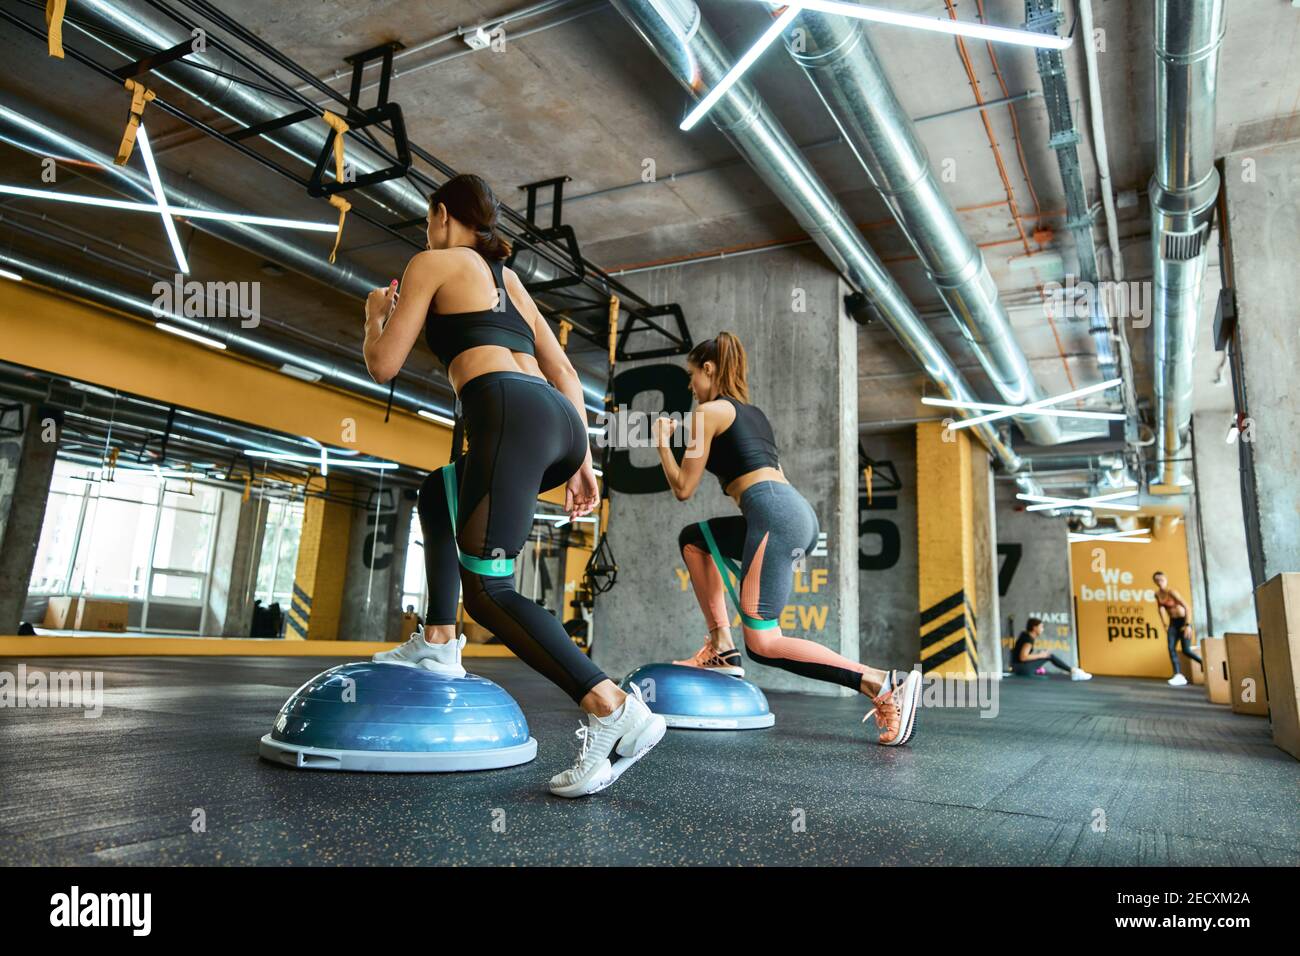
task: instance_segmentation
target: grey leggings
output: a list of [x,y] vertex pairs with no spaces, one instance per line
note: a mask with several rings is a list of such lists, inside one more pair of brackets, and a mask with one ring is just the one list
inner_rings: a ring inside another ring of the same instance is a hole
[[[757,601],[742,611],[760,622],[777,622],[791,591],[795,569],[817,544],[820,526],[812,506],[790,485],[774,481],[762,481],[745,490],[740,499],[741,514],[709,519],[707,524],[722,557],[740,561],[740,581],[747,581],[761,546]],[[746,651],[752,660],[809,678],[859,689],[864,667],[815,642],[783,636],[779,628],[758,629],[745,625]],[[707,569],[712,561],[702,527],[696,522],[683,529],[678,541],[711,630],[730,624],[721,586],[708,587],[707,580],[720,580]]]

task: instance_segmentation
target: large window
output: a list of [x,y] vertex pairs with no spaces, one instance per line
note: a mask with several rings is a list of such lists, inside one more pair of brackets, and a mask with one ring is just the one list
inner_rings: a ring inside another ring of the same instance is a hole
[[412,606],[423,621],[426,609],[427,589],[423,537],[417,511],[411,518],[403,576],[402,610]]
[[256,596],[266,607],[278,602],[283,612],[287,613],[290,605],[295,577],[297,557],[301,535],[304,506],[302,501],[273,498],[266,501],[267,515],[260,560],[258,566]]
[[117,468],[111,480],[104,480],[100,469],[58,460],[55,469],[29,591],[33,595],[68,594],[143,602],[141,627],[147,629],[149,603],[201,607],[206,596],[221,491],[201,483],[159,478],[153,472]]

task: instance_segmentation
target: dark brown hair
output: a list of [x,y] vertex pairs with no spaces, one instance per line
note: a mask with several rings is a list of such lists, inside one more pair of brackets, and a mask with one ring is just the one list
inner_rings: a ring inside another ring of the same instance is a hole
[[444,205],[451,216],[476,233],[475,249],[487,259],[502,260],[508,258],[511,252],[511,242],[497,234],[499,203],[492,190],[485,180],[475,174],[459,174],[440,186],[429,196],[429,211],[434,212],[439,204]]
[[1028,617],[1026,623],[1026,631],[1031,631],[1036,627],[1040,626],[1043,623],[1041,619],[1034,617]]
[[746,353],[738,338],[732,333],[724,331],[713,338],[696,345],[688,355],[688,362],[700,369],[707,360],[715,364],[715,381],[720,395],[729,397],[745,403],[749,402]]

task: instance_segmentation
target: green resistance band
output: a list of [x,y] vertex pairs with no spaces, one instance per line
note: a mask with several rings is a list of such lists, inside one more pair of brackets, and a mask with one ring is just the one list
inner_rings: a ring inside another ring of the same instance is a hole
[[779,627],[779,620],[762,620],[748,616],[741,608],[740,601],[731,580],[731,574],[735,575],[737,581],[741,580],[741,571],[739,567],[721,554],[707,521],[698,522],[711,555],[744,625],[752,630],[765,630]]
[[[467,555],[461,552],[457,543],[458,560],[462,567],[480,576],[501,577],[514,575],[514,558],[483,558]],[[458,502],[455,463],[440,468],[442,474],[454,541],[457,531],[457,520]]]

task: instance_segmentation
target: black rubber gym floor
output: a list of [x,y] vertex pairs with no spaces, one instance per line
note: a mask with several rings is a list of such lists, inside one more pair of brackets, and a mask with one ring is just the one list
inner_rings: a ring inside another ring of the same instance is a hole
[[[50,658],[26,661],[28,669],[104,671],[105,710],[96,720],[71,710],[0,709],[0,864],[506,864],[826,864],[1297,865],[1300,861],[1300,764],[1271,744],[1266,718],[1239,716],[1206,702],[1201,688],[1172,688],[1159,681],[1098,678],[1089,683],[1018,678],[1002,681],[998,717],[981,719],[976,710],[923,709],[912,745],[882,749],[860,723],[865,701],[771,693],[775,728],[742,732],[674,731],[610,790],[580,802],[548,796],[545,781],[575,757],[578,710],[561,694],[515,660],[472,660],[472,669],[504,685],[522,704],[540,748],[535,762],[507,770],[442,775],[350,774],[292,770],[259,760],[256,745],[288,693],[338,659],[210,658]],[[0,669],[13,671],[18,661],[0,659]]]

